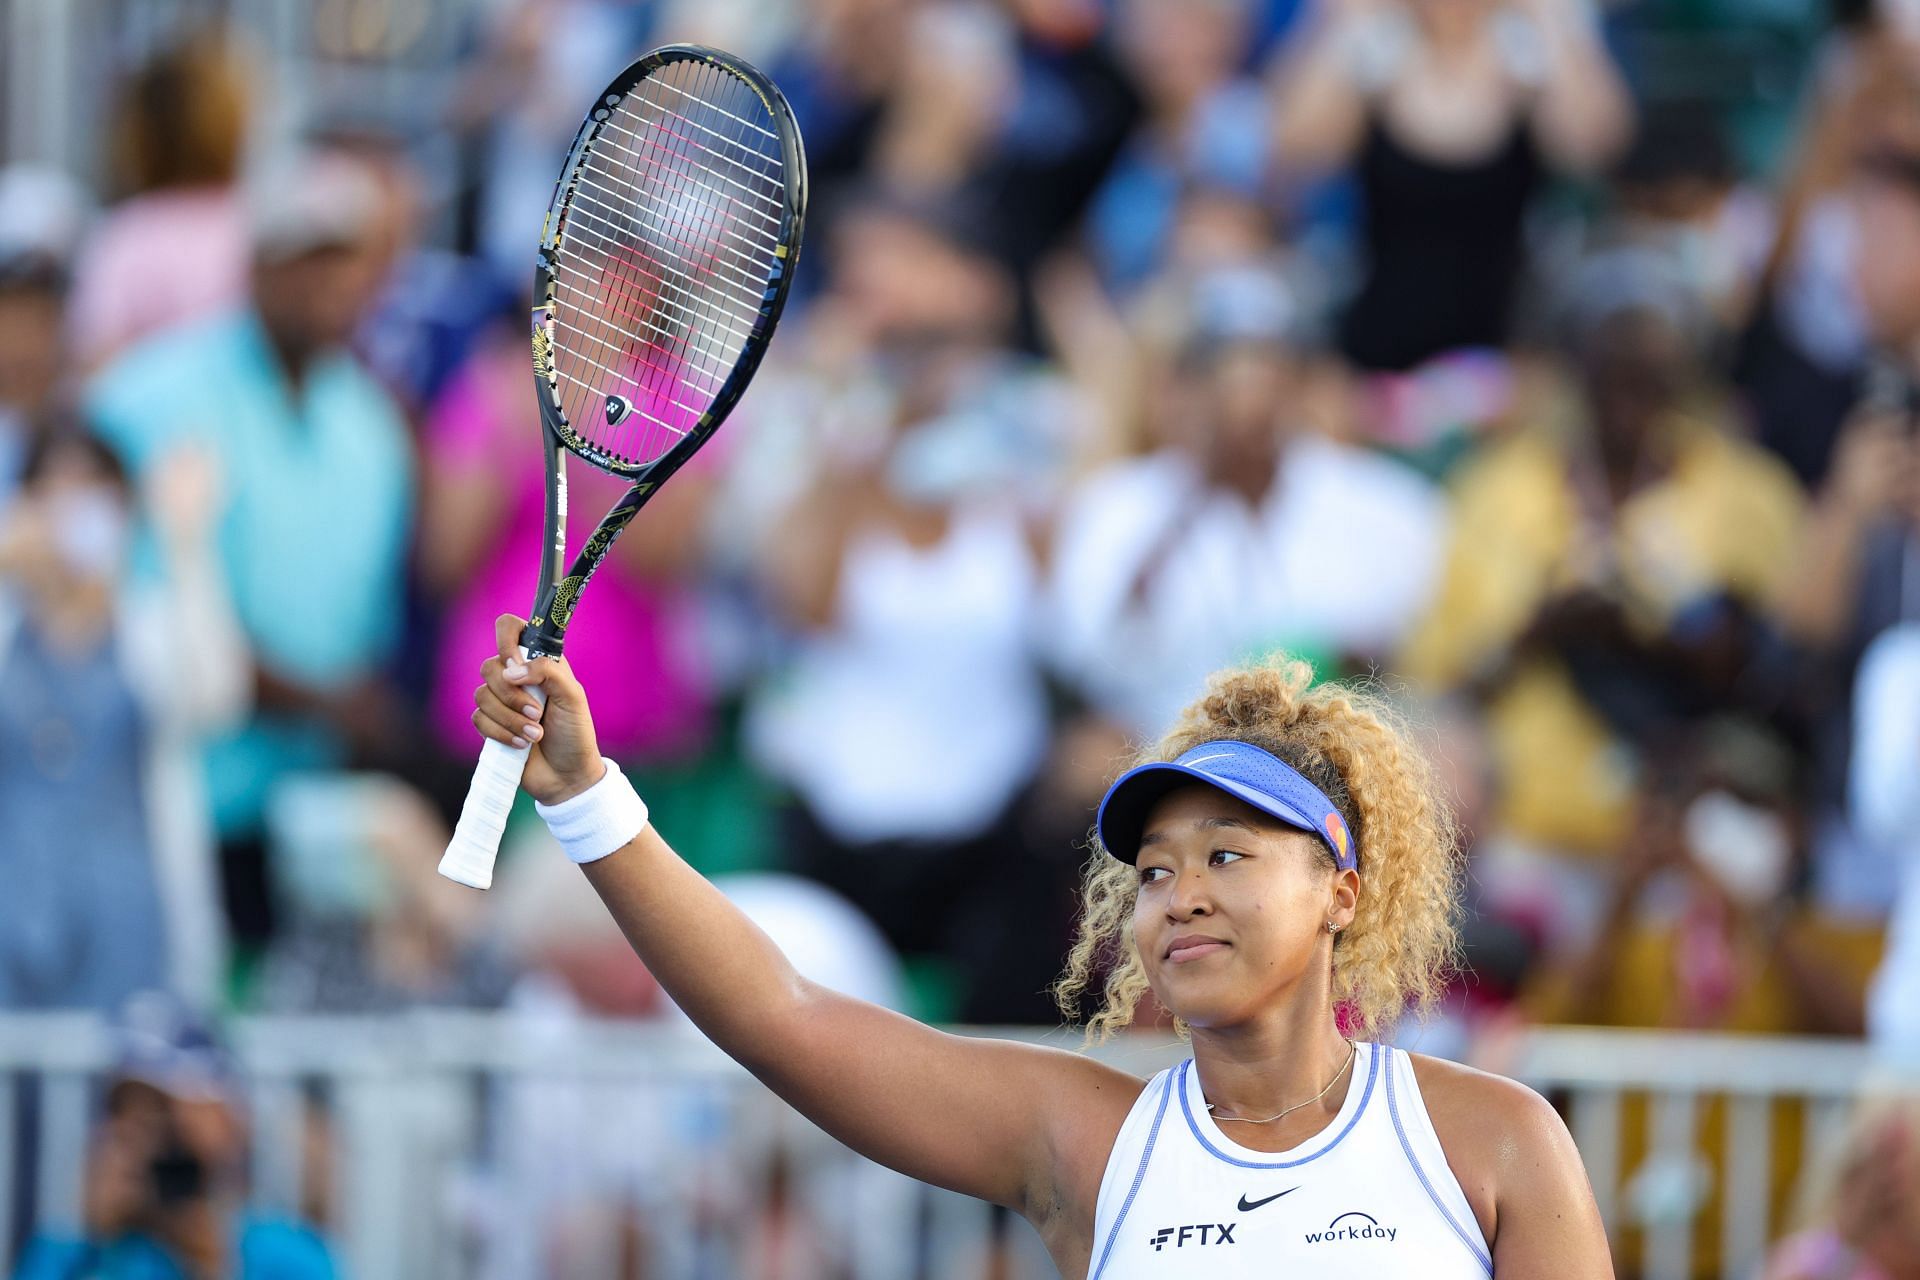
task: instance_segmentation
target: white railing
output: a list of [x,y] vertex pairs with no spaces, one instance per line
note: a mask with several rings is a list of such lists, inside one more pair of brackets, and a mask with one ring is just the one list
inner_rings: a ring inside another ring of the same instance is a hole
[[[1567,1118],[1612,1235],[1620,1272],[1665,1280],[1694,1275],[1699,1262],[1696,1233],[1718,1232],[1715,1274],[1743,1279],[1754,1275],[1768,1244],[1790,1225],[1773,1212],[1775,1181],[1784,1173],[1797,1182],[1842,1136],[1852,1101],[1866,1082],[1889,1074],[1861,1044],[1836,1040],[1565,1028],[1536,1030],[1528,1035],[1510,1073],[1564,1101]],[[1775,1137],[1782,1104],[1798,1104],[1800,1132],[1789,1157]],[[1702,1123],[1710,1106],[1722,1109],[1718,1140],[1708,1144]],[[1623,1227],[1640,1228],[1639,1258],[1624,1255]],[[1646,1153],[1633,1169],[1623,1159],[1629,1140],[1637,1138]],[[1718,1201],[1717,1221],[1709,1221],[1703,1211],[1711,1198]],[[1645,1110],[1637,1125],[1629,1121],[1630,1102]]]
[[[800,1224],[781,1239],[828,1274],[858,1277],[979,1277],[996,1246],[1010,1276],[1053,1276],[1037,1237],[1021,1223],[999,1225],[985,1205],[915,1184],[857,1158],[788,1110],[704,1041],[683,1029],[516,1015],[419,1014],[385,1019],[249,1019],[232,1028],[249,1104],[255,1194],[264,1207],[293,1210],[326,1200],[333,1236],[357,1280],[608,1275],[612,1267],[592,1250],[636,1229],[656,1275],[752,1275],[744,1256],[769,1243],[769,1223]],[[1509,1071],[1562,1102],[1620,1253],[1620,1273],[1664,1280],[1704,1273],[1747,1278],[1784,1225],[1774,1207],[1776,1179],[1799,1175],[1800,1154],[1826,1151],[1843,1127],[1850,1100],[1878,1070],[1862,1046],[1844,1042],[1562,1028],[1530,1031],[1513,1046]],[[97,1020],[69,1015],[0,1015],[0,1225],[7,1240],[17,1177],[32,1178],[39,1225],[62,1228],[78,1221],[85,1139],[114,1042]],[[1096,1053],[1144,1076],[1184,1055],[1177,1041],[1136,1037]],[[1794,1141],[1779,1138],[1777,1109],[1802,1108]],[[312,1159],[316,1131],[330,1135],[330,1175]],[[35,1132],[30,1159],[17,1128],[26,1116]],[[1073,1045],[1071,1033],[1011,1035]],[[1703,1141],[1708,1112],[1717,1112],[1715,1141]]]
[[258,60],[254,70],[267,115],[262,146],[279,141],[315,115],[340,114],[347,105],[362,124],[387,112],[431,135],[482,7],[478,0],[203,0],[0,0],[0,164],[36,163],[60,168],[91,184],[103,179],[110,97],[115,78],[187,30],[219,18],[247,39]]

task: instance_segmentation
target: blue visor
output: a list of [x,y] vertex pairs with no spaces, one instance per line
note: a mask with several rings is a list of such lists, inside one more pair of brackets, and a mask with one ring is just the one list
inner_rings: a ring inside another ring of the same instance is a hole
[[1206,783],[1291,826],[1316,835],[1328,846],[1341,870],[1356,868],[1358,851],[1339,812],[1322,791],[1293,768],[1262,749],[1243,741],[1223,740],[1196,745],[1172,762],[1149,763],[1126,772],[1110,786],[1100,806],[1096,823],[1101,843],[1109,854],[1131,864],[1136,859],[1148,812],[1158,800],[1177,787],[1196,781]]

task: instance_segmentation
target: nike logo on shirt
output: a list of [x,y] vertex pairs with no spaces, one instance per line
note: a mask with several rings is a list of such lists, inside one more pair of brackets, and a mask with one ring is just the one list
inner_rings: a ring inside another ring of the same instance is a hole
[[1259,1200],[1250,1201],[1243,1193],[1238,1203],[1239,1211],[1246,1212],[1259,1208],[1290,1193],[1299,1187],[1294,1187]]

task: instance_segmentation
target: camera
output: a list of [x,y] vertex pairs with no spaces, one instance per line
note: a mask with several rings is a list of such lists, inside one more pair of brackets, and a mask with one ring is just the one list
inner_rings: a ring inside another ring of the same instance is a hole
[[168,1209],[199,1198],[206,1194],[209,1178],[205,1161],[187,1145],[173,1124],[169,1123],[164,1140],[149,1162],[147,1170],[147,1177],[153,1200],[160,1207]]

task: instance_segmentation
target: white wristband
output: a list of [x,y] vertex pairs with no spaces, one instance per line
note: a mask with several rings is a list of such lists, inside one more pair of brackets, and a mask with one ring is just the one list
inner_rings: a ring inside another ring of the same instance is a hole
[[614,760],[603,758],[606,774],[584,792],[553,806],[536,802],[536,809],[571,860],[580,865],[595,861],[617,851],[639,834],[648,824],[648,808]]

